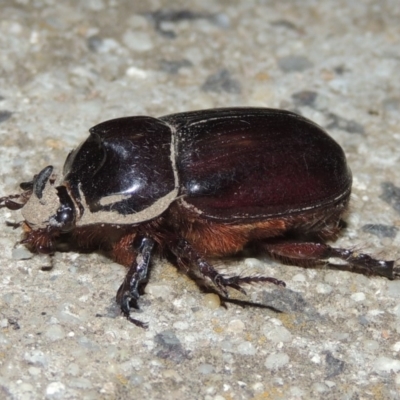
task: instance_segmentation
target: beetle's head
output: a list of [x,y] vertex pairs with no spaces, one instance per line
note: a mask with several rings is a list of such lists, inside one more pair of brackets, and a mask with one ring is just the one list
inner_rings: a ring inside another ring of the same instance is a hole
[[57,185],[56,177],[53,173],[53,166],[46,166],[34,179],[34,180],[26,185],[32,185],[29,189],[33,192],[22,209],[22,214],[26,223],[31,230],[39,230],[56,231],[59,233],[64,233],[73,229],[75,225],[76,213],[75,205],[70,196],[65,186],[61,185]]

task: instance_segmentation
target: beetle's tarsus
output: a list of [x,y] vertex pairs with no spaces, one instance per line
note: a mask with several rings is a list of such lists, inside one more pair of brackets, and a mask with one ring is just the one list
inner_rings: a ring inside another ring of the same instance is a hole
[[139,309],[138,302],[140,297],[139,286],[147,280],[147,276],[152,252],[154,245],[154,240],[145,237],[141,239],[136,258],[129,269],[125,277],[123,282],[117,292],[116,300],[120,305],[122,314],[131,322],[140,327],[145,328],[148,325],[129,316],[132,308]]
[[240,276],[236,277],[229,278],[234,280],[237,285],[243,284],[260,283],[268,282],[278,286],[286,287],[286,283],[285,282],[272,277],[260,276],[246,276],[242,277]]
[[139,327],[147,329],[148,325],[148,324],[141,321],[130,316],[130,311],[132,307],[138,309],[136,301],[135,301],[133,306],[132,303],[133,299],[131,297],[129,292],[125,292],[121,303],[121,311],[128,321],[134,324]]
[[222,284],[226,287],[228,286],[239,291],[245,295],[247,295],[246,291],[241,287],[241,284],[263,283],[266,282],[274,284],[278,286],[286,287],[285,282],[272,277],[258,276],[233,276],[228,278],[223,277],[223,281]]
[[357,252],[349,249],[338,248],[332,247],[324,243],[312,242],[301,242],[278,240],[269,242],[265,242],[261,245],[270,255],[283,260],[289,261],[297,265],[304,265],[308,262],[314,263],[320,263],[331,258],[337,258],[346,261],[347,265],[339,265],[349,271],[360,270],[373,275],[377,275],[385,277],[389,279],[394,279],[394,261],[378,260],[366,254]]
[[348,262],[348,264],[364,269],[372,274],[382,276],[392,280],[394,277],[394,261],[377,260],[366,254],[354,252],[350,250],[338,248],[330,248],[331,256],[340,258]]
[[137,319],[131,317],[130,314],[132,308],[139,309],[138,305],[139,293],[134,291],[125,290],[121,296],[120,291],[124,289],[125,279],[118,291],[117,296],[117,300],[120,305],[121,312],[129,322],[130,322],[141,328],[147,328],[148,326],[147,324]]

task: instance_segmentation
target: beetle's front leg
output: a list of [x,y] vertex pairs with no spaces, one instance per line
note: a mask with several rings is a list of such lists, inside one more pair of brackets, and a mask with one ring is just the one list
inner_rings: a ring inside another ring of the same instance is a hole
[[121,310],[128,320],[138,326],[145,328],[147,325],[139,320],[131,318],[130,313],[131,307],[138,309],[139,289],[140,284],[146,281],[153,248],[155,243],[153,239],[144,236],[141,240],[137,253],[136,259],[132,263],[128,271],[122,284],[118,290],[116,298],[117,302],[121,306]]
[[268,282],[280,286],[285,286],[284,282],[271,277],[257,276],[235,276],[227,277],[221,274],[206,260],[191,246],[189,242],[183,239],[179,239],[169,243],[170,249],[177,257],[180,262],[184,264],[188,263],[191,265],[195,265],[202,277],[209,278],[222,293],[226,297],[228,297],[227,287],[230,287],[243,293],[246,294],[245,290],[241,286],[241,284],[249,284],[259,282]]
[[[26,202],[27,201],[22,194],[18,194],[14,195],[11,195],[3,197],[0,198],[0,208],[4,207],[14,211],[15,210],[22,209]],[[14,200],[22,200],[22,202],[21,203]]]

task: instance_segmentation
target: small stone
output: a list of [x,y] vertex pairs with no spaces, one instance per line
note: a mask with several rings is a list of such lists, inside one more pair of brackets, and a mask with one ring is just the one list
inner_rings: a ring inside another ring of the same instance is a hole
[[61,398],[62,398],[63,394],[65,391],[65,386],[63,383],[59,382],[51,382],[46,388],[46,394],[48,397]]
[[244,355],[255,355],[256,353],[256,349],[252,343],[248,341],[244,341],[238,345],[237,350],[238,353]]
[[393,351],[398,352],[400,351],[400,341],[396,342],[392,347]]
[[[327,130],[338,129],[346,131],[350,133],[360,134],[364,134],[365,132],[364,126],[356,121],[347,119],[340,116],[334,113],[330,113],[326,116],[329,120],[326,125]],[[329,82],[332,86],[333,81]]]
[[299,399],[304,397],[305,395],[305,394],[304,390],[297,386],[294,386],[290,388],[290,393],[293,397],[294,398],[299,398]]
[[91,389],[93,386],[91,382],[87,379],[82,377],[77,377],[79,378],[73,379],[70,381],[70,385],[73,387],[75,387],[81,389]]
[[75,363],[72,363],[68,365],[65,372],[73,376],[78,376],[80,372],[80,370],[79,366]]
[[285,342],[289,342],[292,338],[292,335],[289,330],[282,326],[276,326],[272,327],[269,325],[265,325],[263,328],[263,332],[266,337],[266,338],[275,343]]
[[25,260],[30,259],[33,257],[33,253],[28,250],[27,248],[23,247],[17,247],[19,248],[14,248],[12,251],[12,258],[15,260]]
[[60,340],[64,338],[65,337],[65,333],[63,329],[60,325],[52,325],[45,331],[44,335],[49,339],[53,341]]
[[364,340],[363,342],[363,346],[365,350],[373,352],[379,349],[380,346],[378,342],[374,340]]
[[285,353],[271,353],[267,358],[265,364],[264,364],[267,369],[276,370],[274,369],[279,369],[285,366],[289,361],[289,356]]
[[23,383],[19,386],[19,389],[23,392],[32,392],[34,391],[34,387],[30,384],[25,382]]
[[388,373],[392,372],[396,373],[400,371],[400,360],[388,358],[388,357],[383,356],[376,359],[373,364],[373,369],[378,373]]
[[336,383],[332,381],[328,380],[325,380],[324,383],[329,387],[327,388],[332,388],[336,386]]
[[0,344],[5,345],[6,343],[7,345],[9,341],[6,337],[6,336],[1,333],[0,334]]
[[100,11],[104,9],[105,7],[104,1],[102,0],[91,0],[86,2],[86,6],[89,10],[94,11]]
[[278,60],[278,65],[281,70],[286,73],[293,72],[301,72],[312,67],[314,65],[304,56],[288,55],[290,56],[283,57]]
[[225,352],[232,352],[234,351],[234,347],[231,341],[227,340],[223,340],[220,344],[221,349]]
[[189,323],[185,321],[178,321],[173,324],[173,326],[174,328],[180,330],[187,330],[189,327]]
[[245,328],[245,325],[242,320],[236,319],[232,320],[228,323],[227,332],[239,333],[243,332]]
[[316,97],[317,99],[318,93],[314,91],[303,90],[305,91],[296,92],[291,96],[295,105],[300,106],[309,106],[311,107],[315,105]]
[[230,71],[225,69],[221,69],[214,74],[209,76],[206,80],[202,86],[202,90],[206,91],[217,92],[224,92],[232,94],[239,94],[241,91],[241,86],[239,82],[232,77]]
[[163,377],[171,379],[178,383],[184,382],[182,377],[176,370],[172,369],[167,369],[163,371]]
[[140,375],[136,374],[132,374],[130,377],[129,382],[131,384],[134,386],[139,386],[143,384],[143,377]]
[[313,393],[314,392],[323,393],[327,391],[328,389],[328,387],[323,383],[314,383],[312,386]]
[[202,363],[204,364],[200,364],[198,368],[199,373],[203,374],[204,375],[212,374],[215,370],[215,369],[212,365],[207,363]]
[[355,292],[352,296],[351,294],[351,299],[357,302],[359,302],[364,301],[366,297],[364,293],[360,292],[356,293]]
[[246,258],[244,261],[245,266],[248,268],[263,268],[265,265],[266,264],[256,258]]
[[294,275],[292,279],[293,281],[298,282],[306,282],[306,278],[304,274],[299,273],[299,274]]
[[29,367],[28,371],[30,375],[35,376],[36,376],[40,375],[41,371],[41,369],[33,366]]
[[184,59],[176,60],[165,60],[165,59],[160,61],[159,65],[161,70],[167,73],[172,74],[177,74],[181,68],[187,68],[192,66],[192,63],[188,60]]
[[396,227],[391,225],[377,224],[367,224],[362,227],[362,231],[370,233],[377,236],[381,238],[395,238],[399,229]]
[[202,301],[204,305],[205,306],[210,309],[213,310],[217,309],[221,306],[221,302],[220,298],[217,294],[209,293],[203,296],[202,297]]
[[149,74],[145,70],[132,66],[131,66],[127,68],[125,72],[128,77],[138,79],[145,79],[147,78]]
[[395,316],[396,314],[396,317],[400,318],[400,304],[399,304],[397,305],[393,308],[392,314],[393,313]]
[[0,110],[0,123],[1,123],[9,119],[12,115],[13,114],[9,111],[5,110]]
[[156,355],[160,358],[165,359],[169,359],[176,362],[180,362],[187,357],[187,352],[183,347],[181,343],[173,331],[169,330],[165,330],[155,335],[154,340],[158,350]]
[[262,393],[265,389],[264,384],[260,382],[256,382],[258,383],[255,383],[252,387],[253,390],[257,393]]
[[326,378],[331,378],[336,376],[342,373],[345,367],[345,363],[341,360],[335,357],[330,353],[332,352],[327,352],[326,355],[325,359],[326,365]]
[[42,351],[38,350],[33,350],[33,351],[25,353],[24,356],[25,361],[26,361],[31,364],[35,364],[40,365],[46,367],[48,363],[48,359],[47,358]]
[[122,40],[127,47],[134,51],[143,52],[151,50],[154,46],[150,35],[144,32],[134,31],[127,31],[123,36]]
[[398,113],[400,109],[400,97],[387,97],[389,98],[385,98],[382,102],[382,106],[386,112]]
[[316,285],[316,289],[317,293],[322,294],[330,294],[332,291],[332,286],[331,286],[327,284],[319,283]]
[[387,295],[390,297],[400,297],[400,280],[395,280],[397,281],[391,281],[387,282]]

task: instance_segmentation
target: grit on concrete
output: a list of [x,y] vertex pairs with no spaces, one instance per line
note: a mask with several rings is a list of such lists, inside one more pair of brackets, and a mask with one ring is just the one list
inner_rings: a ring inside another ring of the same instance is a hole
[[[86,137],[89,127],[107,119],[130,115],[158,115],[203,108],[227,106],[261,106],[293,109],[324,126],[345,150],[355,178],[348,226],[335,245],[362,250],[386,259],[399,259],[400,197],[399,157],[400,135],[400,4],[399,0],[329,1],[225,1],[195,0],[191,2],[152,0],[144,2],[106,0],[72,1],[1,0],[0,21],[0,195],[18,192],[18,183],[27,180],[49,163],[61,169],[67,153]],[[97,254],[56,253],[51,271],[42,270],[50,260],[14,246],[22,233],[5,225],[5,221],[20,221],[20,213],[2,209],[0,239],[1,274],[0,317],[0,398],[5,399],[245,399],[400,399],[400,282],[329,269],[303,269],[253,257],[218,264],[230,272],[267,274],[284,280],[288,288],[280,289],[269,285],[248,287],[248,300],[262,303],[278,310],[227,303],[224,308],[216,295],[201,293],[196,285],[165,261],[155,260],[146,293],[142,298],[140,319],[149,323],[148,330],[138,328],[121,317],[113,299],[125,273],[124,268]]]

